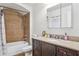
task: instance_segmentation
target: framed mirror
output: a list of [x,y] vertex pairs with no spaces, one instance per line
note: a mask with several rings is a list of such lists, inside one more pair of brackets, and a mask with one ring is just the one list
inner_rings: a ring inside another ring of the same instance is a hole
[[62,4],[63,3],[59,4],[50,8],[47,9],[47,20],[48,28],[71,28],[72,26],[72,4],[70,3],[64,3]]

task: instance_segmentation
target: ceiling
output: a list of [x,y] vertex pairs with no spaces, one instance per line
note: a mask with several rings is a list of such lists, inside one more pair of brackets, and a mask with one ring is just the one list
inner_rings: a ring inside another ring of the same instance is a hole
[[43,3],[22,3],[22,4],[31,6],[32,7],[38,6],[41,5],[46,5]]

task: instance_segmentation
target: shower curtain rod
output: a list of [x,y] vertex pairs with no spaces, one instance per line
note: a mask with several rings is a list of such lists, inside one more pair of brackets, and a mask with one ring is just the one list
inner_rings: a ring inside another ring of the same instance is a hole
[[26,13],[30,11],[26,11],[18,10],[13,8],[2,6],[0,6],[1,7],[3,7],[3,9],[6,8],[12,9],[18,11],[22,12],[26,12]]

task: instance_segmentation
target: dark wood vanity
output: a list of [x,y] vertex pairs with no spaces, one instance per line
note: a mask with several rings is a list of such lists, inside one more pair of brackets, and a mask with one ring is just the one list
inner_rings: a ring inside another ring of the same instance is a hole
[[[33,56],[79,56],[79,51],[72,49],[60,46],[60,45],[51,44],[51,43],[39,40],[33,38],[32,40],[33,46]],[[61,42],[60,44],[62,44]]]

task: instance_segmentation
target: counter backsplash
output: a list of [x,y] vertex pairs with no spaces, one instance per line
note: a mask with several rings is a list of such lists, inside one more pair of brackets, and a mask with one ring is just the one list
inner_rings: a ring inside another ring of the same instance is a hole
[[[65,36],[63,35],[53,34],[49,34],[49,37],[52,38],[59,39],[63,39],[63,41]],[[76,41],[78,41],[79,43],[79,37],[77,36],[67,36],[67,40]]]

